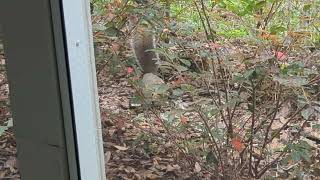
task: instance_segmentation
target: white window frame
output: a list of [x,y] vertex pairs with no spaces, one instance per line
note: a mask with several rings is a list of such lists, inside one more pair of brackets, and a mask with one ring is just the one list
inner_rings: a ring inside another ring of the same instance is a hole
[[75,127],[77,143],[80,172],[80,176],[82,180],[106,180],[103,146],[102,132],[98,99],[96,74],[94,54],[91,18],[89,0],[62,0],[63,17],[65,26],[68,57],[69,61],[70,76],[75,122]]

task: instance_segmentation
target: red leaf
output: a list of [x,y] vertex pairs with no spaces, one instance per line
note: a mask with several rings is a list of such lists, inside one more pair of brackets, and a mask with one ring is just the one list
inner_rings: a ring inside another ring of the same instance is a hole
[[129,74],[133,73],[134,69],[132,67],[128,67],[127,70],[128,75]]
[[276,50],[275,55],[278,60],[284,60],[288,57],[287,56],[284,52],[278,51],[277,52]]
[[181,116],[180,118],[180,122],[184,125],[188,124],[188,118],[184,116]]
[[241,139],[239,137],[235,137],[237,138],[233,138],[231,141],[231,145],[232,144],[234,149],[239,152],[243,150],[245,148],[244,144],[243,144]]

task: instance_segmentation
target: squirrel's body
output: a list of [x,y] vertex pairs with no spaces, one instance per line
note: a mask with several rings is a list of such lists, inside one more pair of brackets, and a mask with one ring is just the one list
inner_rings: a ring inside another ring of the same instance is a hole
[[129,23],[131,28],[134,28],[131,39],[130,43],[135,56],[137,61],[143,72],[144,73],[152,73],[156,74],[158,69],[157,60],[159,59],[158,54],[153,51],[148,51],[156,48],[155,35],[154,31],[150,30],[147,26],[143,25],[139,25],[137,19],[131,19],[133,18],[129,19]]

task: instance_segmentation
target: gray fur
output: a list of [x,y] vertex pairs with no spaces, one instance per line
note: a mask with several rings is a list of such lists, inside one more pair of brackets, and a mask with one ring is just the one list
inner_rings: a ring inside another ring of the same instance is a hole
[[[146,29],[148,27],[136,27],[134,31],[133,32],[130,44],[131,44],[132,49],[136,59],[144,74],[145,73],[152,73],[156,74],[158,69],[158,67],[157,62],[159,58],[158,54],[152,51],[147,51],[156,48],[155,34],[153,31]],[[131,26],[132,28],[132,22],[130,22]]]

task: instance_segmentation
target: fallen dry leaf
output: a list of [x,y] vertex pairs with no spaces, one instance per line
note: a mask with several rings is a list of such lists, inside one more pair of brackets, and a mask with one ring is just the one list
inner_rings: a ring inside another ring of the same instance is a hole
[[107,164],[109,161],[111,157],[111,152],[109,151],[108,150],[105,154],[105,163]]
[[5,163],[5,167],[10,169],[11,171],[15,171],[15,168],[17,168],[17,164],[16,157],[11,156]]
[[115,148],[121,151],[129,150],[128,149],[128,147],[119,146],[115,145],[113,145]]
[[181,167],[178,165],[172,165],[174,166],[170,165],[167,165],[166,169],[168,173],[169,172],[173,172],[180,169]]
[[143,173],[143,174],[145,178],[152,180],[159,179],[160,177],[160,176],[153,173],[152,171],[148,170]]
[[201,171],[201,167],[199,163],[197,161],[195,164],[195,170],[194,168],[195,172],[199,173]]
[[0,171],[0,177],[1,179],[5,177],[6,175],[6,171]]
[[135,173],[137,171],[132,167],[127,167],[124,169],[126,173]]

